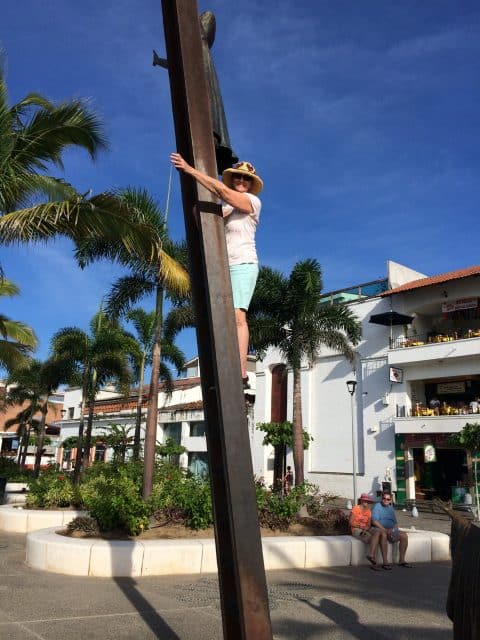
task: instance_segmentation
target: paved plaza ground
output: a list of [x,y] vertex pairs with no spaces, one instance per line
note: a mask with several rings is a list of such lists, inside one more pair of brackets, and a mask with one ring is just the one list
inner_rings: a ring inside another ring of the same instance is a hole
[[[217,579],[215,575],[198,576],[102,579],[66,576],[35,571],[25,565],[25,535],[0,533],[0,639],[5,640],[124,640],[150,640],[156,638],[164,640],[222,640],[222,631]],[[394,568],[391,572],[375,572],[366,567],[344,567],[316,570],[267,572],[274,639],[279,640],[328,640],[349,639],[372,640],[446,640],[452,638],[452,626],[444,611],[450,573],[450,563],[415,564],[413,569]],[[449,532],[449,519],[442,515],[421,513],[418,519],[409,514],[398,512],[401,526]]]

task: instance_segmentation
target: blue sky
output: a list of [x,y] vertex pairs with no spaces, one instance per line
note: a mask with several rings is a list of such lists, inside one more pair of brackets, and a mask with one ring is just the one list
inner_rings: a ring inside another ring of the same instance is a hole
[[[217,36],[212,52],[220,80],[233,148],[241,158],[253,162],[265,183],[261,224],[256,238],[261,263],[288,273],[297,260],[317,257],[323,269],[325,292],[386,276],[386,259],[395,260],[430,275],[478,264],[479,147],[480,131],[480,5],[473,1],[312,0],[214,1],[199,3],[199,11],[212,10],[217,18]],[[19,0],[2,5],[0,44],[5,54],[10,101],[14,102],[34,90],[57,102],[74,96],[87,98],[104,121],[111,147],[93,164],[84,153],[68,152],[63,177],[83,191],[130,185],[145,187],[164,205],[169,173],[168,155],[175,147],[167,72],[152,65],[152,49],[165,53],[160,0],[101,0]],[[1,248],[0,261],[8,278],[20,285],[22,295],[2,303],[2,312],[32,325],[40,338],[39,358],[47,357],[51,335],[59,328],[74,325],[86,329],[109,285],[121,272],[106,262],[81,271],[75,266],[70,243],[60,240],[41,246]],[[184,233],[178,180],[175,174],[169,219],[171,234],[180,239]],[[197,354],[192,332],[186,332],[179,341],[188,358]]]

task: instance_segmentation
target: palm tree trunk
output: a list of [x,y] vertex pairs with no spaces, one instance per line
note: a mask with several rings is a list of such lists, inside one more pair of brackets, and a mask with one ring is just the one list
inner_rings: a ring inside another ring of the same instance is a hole
[[[87,427],[85,433],[85,437],[83,451],[83,467],[84,469],[88,467],[90,463],[90,454],[92,434],[93,419],[95,396],[93,395],[88,402],[88,410]],[[96,380],[96,373],[94,369],[93,376]],[[93,390],[95,387],[95,383],[92,386]]]
[[137,402],[136,418],[133,447],[133,459],[138,460],[140,456],[141,425],[142,415],[143,393],[144,378],[145,358],[145,354],[142,354],[142,360],[140,369],[139,386],[139,390]]
[[16,434],[19,436],[19,444],[17,454],[17,463],[21,469],[21,463],[23,448],[25,444],[26,440],[27,426],[25,422],[21,422]]
[[84,420],[84,416],[86,401],[87,392],[86,388],[87,386],[85,380],[84,381],[82,391],[82,397],[80,409],[81,414],[80,417],[78,433],[77,439],[76,454],[74,469],[74,477],[73,475],[74,484],[79,484],[82,462],[82,448],[83,440]]
[[274,472],[273,487],[273,491],[278,493],[282,491],[283,484],[284,470],[284,455],[285,445],[281,444],[274,446]]
[[28,445],[30,437],[31,431],[31,423],[29,423],[25,433],[24,438],[22,445],[23,449],[22,450],[20,461],[20,467],[22,470],[25,469],[27,452],[28,452]]
[[300,368],[294,368],[293,369],[293,456],[295,472],[295,485],[300,485],[304,483],[304,459],[303,426],[301,400],[301,373]]
[[34,477],[38,478],[40,471],[43,448],[45,436],[46,419],[46,415],[48,410],[48,395],[41,408],[41,417],[40,422],[38,427],[37,440],[37,447],[35,456],[34,471]]
[[142,493],[144,499],[148,498],[152,492],[155,463],[155,451],[158,415],[158,395],[161,353],[161,336],[163,317],[163,288],[158,284],[156,292],[156,321],[154,342],[152,354],[152,361],[151,376],[148,405],[147,414],[145,439],[144,456],[144,469]]

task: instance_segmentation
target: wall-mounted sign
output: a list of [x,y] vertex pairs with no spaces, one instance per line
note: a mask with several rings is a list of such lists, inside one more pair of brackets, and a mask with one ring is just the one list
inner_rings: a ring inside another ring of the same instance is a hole
[[389,370],[389,380],[392,382],[402,383],[403,381],[403,369],[398,368],[394,367],[390,367]]
[[425,444],[424,447],[424,459],[425,463],[431,463],[436,462],[436,452],[435,448],[433,444]]
[[458,394],[465,393],[465,381],[460,381],[456,382],[437,383],[437,394]]
[[478,298],[462,298],[464,299],[459,299],[452,302],[442,303],[442,313],[448,313],[460,310],[476,308],[478,307]]

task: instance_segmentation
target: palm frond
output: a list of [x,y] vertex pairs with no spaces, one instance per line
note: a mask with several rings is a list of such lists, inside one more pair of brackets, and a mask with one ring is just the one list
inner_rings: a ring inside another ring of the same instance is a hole
[[77,242],[92,237],[100,237],[123,245],[127,251],[140,256],[147,261],[160,260],[160,248],[156,240],[155,232],[149,225],[132,224],[127,206],[111,193],[102,193],[87,200],[80,197],[64,201],[46,203],[9,213],[0,218],[0,241],[5,244],[26,243],[44,241],[63,234]]
[[194,328],[196,325],[195,313],[193,305],[189,303],[184,303],[186,304],[176,306],[171,309],[164,320],[163,329],[164,336],[168,341],[173,341],[179,332],[186,328]]
[[14,283],[2,277],[0,280],[0,297],[5,296],[10,296],[19,295],[20,291],[19,287]]
[[6,340],[0,340],[0,367],[10,371],[28,362],[28,356],[30,349],[24,345]]
[[107,143],[100,120],[88,107],[86,102],[78,99],[71,100],[55,107],[46,101],[45,107],[38,105],[38,97],[36,106],[31,100],[28,107],[35,106],[34,110],[28,109],[25,103],[21,107],[23,114],[28,114],[28,118],[16,132],[15,145],[12,154],[16,161],[26,166],[45,170],[48,163],[52,162],[63,168],[61,157],[64,150],[69,146],[74,146],[85,149],[94,160],[99,150],[106,148]]
[[125,319],[132,324],[135,329],[139,341],[144,348],[151,346],[153,340],[155,324],[155,312],[148,312],[141,308],[135,308],[129,310],[125,315]]
[[128,276],[124,276],[118,279],[112,286],[105,303],[105,312],[114,317],[127,313],[131,306],[137,303],[141,298],[154,292],[155,288],[155,284],[150,280],[138,274]]

